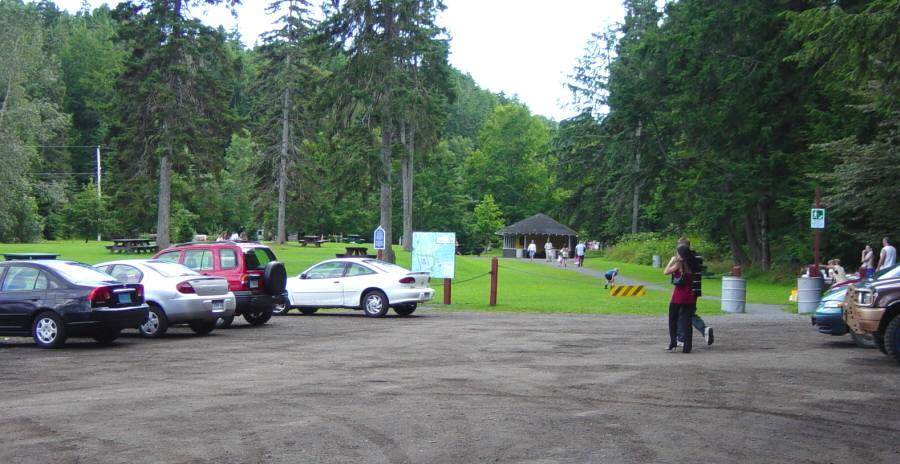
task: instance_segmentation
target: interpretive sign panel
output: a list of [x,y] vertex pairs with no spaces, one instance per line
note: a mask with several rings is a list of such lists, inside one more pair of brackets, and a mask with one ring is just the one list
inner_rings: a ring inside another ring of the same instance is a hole
[[819,208],[812,208],[811,211],[811,229],[825,229],[825,209]]
[[385,230],[380,226],[374,231],[373,238],[374,250],[383,250],[386,248],[385,241]]
[[412,272],[429,272],[431,278],[454,278],[456,242],[455,233],[441,232],[413,232]]

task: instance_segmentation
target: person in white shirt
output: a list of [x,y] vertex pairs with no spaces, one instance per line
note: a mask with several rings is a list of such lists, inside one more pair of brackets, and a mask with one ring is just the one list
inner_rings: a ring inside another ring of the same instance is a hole
[[575,248],[576,254],[576,263],[577,267],[583,267],[583,262],[585,254],[585,245],[583,241],[577,244]]
[[528,245],[527,250],[529,258],[533,261],[535,255],[537,250],[537,247],[533,239],[532,241],[531,239],[531,243]]
[[895,247],[890,244],[888,237],[883,237],[883,246],[880,253],[878,268],[879,271],[885,269],[889,268],[894,266],[896,262],[896,256],[897,252]]
[[549,241],[549,237],[544,246],[545,252],[545,261],[547,262],[551,262],[552,256],[551,258],[553,248],[553,244]]

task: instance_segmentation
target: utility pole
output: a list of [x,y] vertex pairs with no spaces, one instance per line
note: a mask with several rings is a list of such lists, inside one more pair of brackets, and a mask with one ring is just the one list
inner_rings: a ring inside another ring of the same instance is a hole
[[[100,149],[100,145],[97,145],[95,150],[96,164],[97,187],[98,197],[98,201],[102,202],[101,183],[101,166]],[[97,236],[97,242],[101,241],[101,236],[99,227],[98,227]],[[97,225],[99,226],[99,220]]]

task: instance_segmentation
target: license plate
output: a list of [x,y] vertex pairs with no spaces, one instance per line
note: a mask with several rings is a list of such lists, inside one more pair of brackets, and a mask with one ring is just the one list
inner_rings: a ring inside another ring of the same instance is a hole
[[212,302],[212,310],[216,312],[224,311],[224,301],[222,300],[215,300],[213,301]]
[[259,286],[259,282],[255,280],[251,280],[249,283],[249,288],[258,288]]
[[132,303],[132,296],[130,292],[126,293],[119,293],[118,296],[118,303],[121,304],[127,304]]

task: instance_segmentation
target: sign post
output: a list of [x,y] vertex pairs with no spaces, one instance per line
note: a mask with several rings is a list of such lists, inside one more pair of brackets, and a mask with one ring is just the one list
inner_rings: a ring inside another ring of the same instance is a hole
[[814,262],[810,273],[810,277],[819,277],[820,247],[820,231],[825,228],[825,210],[821,206],[821,189],[817,186],[815,193],[815,208],[811,209],[810,221],[811,220],[810,226],[814,231]]
[[380,225],[373,233],[373,242],[374,248],[377,252],[377,259],[382,260],[382,251],[386,248],[385,243],[386,242],[385,231]]

